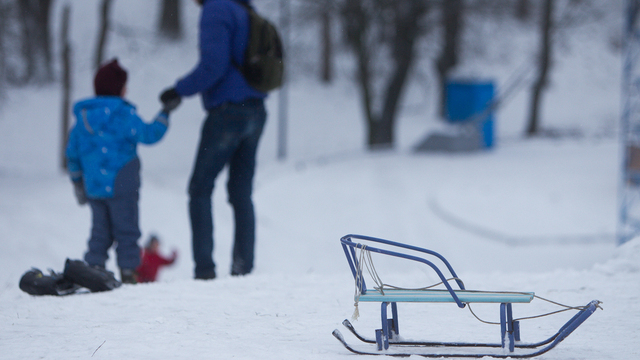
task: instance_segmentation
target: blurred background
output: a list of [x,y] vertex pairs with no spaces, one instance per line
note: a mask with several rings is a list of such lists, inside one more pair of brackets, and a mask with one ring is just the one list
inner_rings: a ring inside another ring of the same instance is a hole
[[[502,174],[490,169],[490,181],[498,185],[497,177],[526,193],[526,186],[510,183],[509,176],[520,170],[523,180],[544,188],[559,175],[548,167],[529,173],[527,144],[545,142],[539,164],[551,163],[555,147],[567,143],[591,146],[602,155],[597,164],[604,164],[607,187],[598,196],[607,201],[597,215],[605,225],[597,226],[609,242],[617,209],[635,205],[636,189],[622,195],[632,200],[615,205],[615,185],[624,159],[615,148],[625,130],[623,105],[630,92],[623,89],[624,72],[623,61],[629,51],[626,29],[629,17],[635,19],[637,1],[562,0],[252,0],[254,7],[278,27],[285,49],[286,86],[268,95],[269,120],[259,151],[259,164],[286,163],[301,171],[309,167],[347,159],[356,161],[361,153],[427,153],[464,154],[463,160],[482,169],[486,153],[510,156],[493,159],[509,169]],[[151,119],[159,108],[158,95],[197,64],[199,4],[191,0],[0,0],[0,122],[6,139],[30,138],[23,121],[41,128],[42,135],[32,147],[25,143],[19,148],[11,141],[0,142],[0,174],[37,172],[42,168],[64,172],[63,152],[73,102],[93,95],[92,80],[98,64],[116,57],[129,72],[128,95],[145,119]],[[188,176],[204,112],[195,96],[176,111],[172,129],[159,147],[139,149],[148,179],[182,190]],[[280,178],[281,167],[264,165],[257,184]],[[593,155],[577,154],[571,165],[593,170]],[[455,213],[464,213],[464,197]],[[33,162],[35,157],[46,157],[46,161]],[[467,181],[464,173],[454,181]]]
[[[397,143],[399,123],[403,117],[421,116],[425,123],[447,119],[447,85],[454,81],[476,84],[489,84],[493,87],[492,110],[507,114],[500,120],[505,131],[497,130],[496,136],[511,137],[614,136],[617,125],[623,44],[623,23],[626,7],[625,1],[583,0],[401,0],[254,0],[254,6],[279,27],[286,50],[286,70],[289,83],[307,82],[309,87],[329,86],[346,80],[351,83],[365,129],[363,142],[370,148],[393,147]],[[23,1],[1,0],[0,5],[0,94],[6,94],[17,88],[59,85],[73,97],[86,92],[86,86],[74,84],[75,75],[115,56],[131,57],[138,52],[140,63],[145,56],[158,54],[159,49],[197,42],[198,6],[191,0],[141,0],[133,2],[118,0],[27,0]],[[286,121],[290,95],[285,87],[280,95],[278,115],[281,122]],[[68,102],[62,102],[61,116],[67,116]],[[581,106],[577,107],[574,97],[582,97]],[[114,45],[115,37],[123,40],[123,45]],[[193,59],[194,49],[184,45]],[[597,117],[596,121],[582,121],[587,117]],[[279,148],[279,156],[284,156],[285,149]]]

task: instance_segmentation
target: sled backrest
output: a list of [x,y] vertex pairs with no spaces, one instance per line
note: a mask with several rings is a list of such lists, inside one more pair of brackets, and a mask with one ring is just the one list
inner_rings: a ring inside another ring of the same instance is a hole
[[[436,273],[459,307],[464,307],[464,305],[460,300],[449,283],[449,282],[438,266],[431,261],[426,259],[427,256],[434,257],[442,263],[448,272],[455,281],[460,290],[465,290],[464,284],[458,277],[451,265],[444,257],[436,252],[427,249],[383,239],[360,235],[351,234],[342,237],[340,240],[355,281],[360,293],[365,294],[367,290],[365,282],[362,275],[362,266],[359,262],[356,250],[368,251],[394,257],[422,263],[428,265]],[[409,254],[410,251],[416,252],[420,254],[424,254],[424,257]],[[373,245],[381,244],[393,250],[384,249]]]

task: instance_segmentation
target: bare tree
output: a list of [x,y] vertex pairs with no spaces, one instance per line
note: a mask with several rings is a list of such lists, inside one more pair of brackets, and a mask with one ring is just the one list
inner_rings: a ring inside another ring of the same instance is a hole
[[159,31],[162,36],[171,39],[179,39],[183,36],[181,22],[181,5],[180,0],[163,0],[161,14],[159,22]]
[[549,72],[551,64],[552,36],[553,23],[552,21],[554,0],[545,0],[543,7],[540,32],[540,50],[537,63],[538,69],[538,75],[532,89],[532,96],[530,106],[530,110],[526,134],[529,138],[538,134],[539,128],[539,117],[541,98],[546,85],[548,84]]
[[21,24],[22,52],[25,68],[20,82],[24,83],[31,82],[44,83],[53,81],[53,72],[51,51],[49,31],[52,0],[22,0],[17,2],[19,19]]
[[9,15],[8,8],[4,1],[0,0],[0,99],[2,96],[4,91],[6,80],[6,57],[7,51],[5,45],[5,37],[7,24],[9,20]]
[[[415,44],[422,33],[421,20],[427,12],[427,0],[388,1],[384,0],[346,0],[343,12],[348,44],[355,53],[357,66],[357,80],[368,129],[368,138],[367,143],[370,149],[393,147],[394,141],[394,129],[397,111],[405,83],[415,57]],[[391,65],[379,60],[385,53],[389,56]]]
[[320,14],[321,26],[321,32],[320,36],[322,45],[321,54],[321,81],[328,83],[332,81],[333,77],[333,53],[332,30],[333,4],[333,0],[323,0]]
[[443,36],[443,41],[442,50],[436,62],[436,67],[438,76],[440,93],[440,107],[439,112],[442,118],[446,117],[446,105],[447,101],[446,84],[450,70],[456,66],[458,62],[459,42],[462,26],[464,0],[448,0],[441,2],[442,15],[441,20]]
[[[339,14],[340,4],[345,0],[300,0],[295,2],[295,6],[290,6],[295,14],[290,22],[293,31],[303,31],[307,29],[318,27],[318,42],[314,45],[318,47],[318,62],[308,59],[308,54],[314,54],[317,52],[307,52],[302,56],[296,56],[297,49],[289,49],[289,54],[294,53],[290,58],[296,58],[295,61],[310,61],[305,65],[310,69],[316,70],[319,80],[324,83],[330,83],[334,75],[334,56],[335,52],[334,34],[334,21]],[[304,46],[308,49],[311,45],[305,42]]]
[[110,28],[110,11],[112,0],[102,0],[101,6],[100,17],[100,27],[98,40],[96,50],[94,62],[95,69],[98,69],[104,60],[104,55],[108,32]]
[[522,21],[529,19],[531,11],[531,5],[530,0],[517,0],[516,8],[515,11],[515,17]]
[[61,120],[61,145],[60,164],[63,169],[67,169],[67,165],[65,153],[66,147],[68,140],[68,132],[70,120],[71,88],[71,47],[69,39],[70,15],[71,10],[70,5],[67,4],[63,9],[61,24],[62,24],[60,37],[61,43],[61,60],[63,69],[62,74],[62,91]]

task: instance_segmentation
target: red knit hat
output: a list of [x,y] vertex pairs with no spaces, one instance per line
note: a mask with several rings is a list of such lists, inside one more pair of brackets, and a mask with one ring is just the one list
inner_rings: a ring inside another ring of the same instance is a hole
[[123,88],[127,80],[127,72],[119,66],[117,59],[114,59],[101,67],[96,74],[94,80],[94,88],[96,95],[103,95],[120,96]]

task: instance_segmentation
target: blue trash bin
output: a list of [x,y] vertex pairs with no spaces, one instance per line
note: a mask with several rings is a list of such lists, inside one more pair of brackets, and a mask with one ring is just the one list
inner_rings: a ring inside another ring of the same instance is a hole
[[477,122],[477,129],[481,137],[481,145],[485,148],[491,148],[494,144],[494,116],[493,111],[489,112],[485,118],[477,118],[477,116],[483,113],[491,106],[494,99],[494,86],[492,81],[464,80],[447,81],[446,88],[447,97],[446,102],[447,120],[451,123],[465,123],[471,121]]

